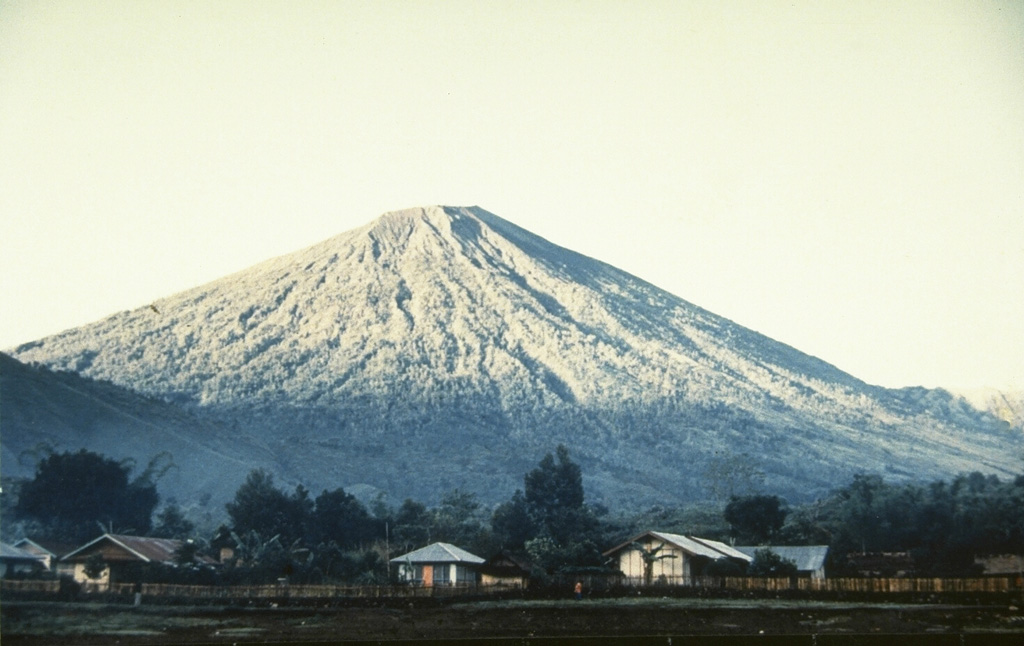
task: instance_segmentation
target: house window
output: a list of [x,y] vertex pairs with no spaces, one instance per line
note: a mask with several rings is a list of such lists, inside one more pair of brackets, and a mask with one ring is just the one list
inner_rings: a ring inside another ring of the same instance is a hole
[[475,572],[465,567],[457,567],[457,583],[463,584],[468,583],[475,583],[476,579]]
[[433,568],[433,581],[434,585],[444,585],[450,583],[450,570],[449,566],[445,564],[446,565],[438,565]]

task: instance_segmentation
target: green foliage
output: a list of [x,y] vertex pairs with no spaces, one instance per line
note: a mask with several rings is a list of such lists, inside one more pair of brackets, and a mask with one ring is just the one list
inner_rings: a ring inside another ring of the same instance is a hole
[[[595,566],[603,564],[601,554],[593,540],[600,535],[600,523],[590,508],[585,506],[581,468],[570,459],[568,449],[560,444],[556,451],[558,462],[549,452],[538,465],[524,476],[524,494],[514,495],[497,519],[496,531],[502,540],[517,541],[523,538],[523,546],[535,564],[549,572],[569,566]],[[514,531],[509,523],[524,515],[529,519],[520,531]],[[527,527],[533,536],[527,539]],[[492,526],[496,519],[492,515]]]
[[261,534],[279,536],[283,542],[289,544],[304,537],[305,529],[313,507],[313,501],[309,500],[309,494],[300,484],[293,495],[288,495],[274,485],[273,476],[262,469],[258,469],[249,473],[245,483],[237,490],[235,498],[225,506],[234,531],[239,534],[246,534],[254,531]]
[[837,566],[844,569],[843,557],[849,553],[908,552],[914,557],[916,574],[927,576],[951,576],[975,574],[974,556],[1024,552],[1024,516],[1019,512],[1024,506],[1024,486],[978,473],[959,475],[950,482],[936,481],[926,485],[914,484],[893,485],[874,475],[860,475],[830,498],[801,510],[803,530],[793,524],[783,529],[782,535],[812,534],[827,537]]
[[482,523],[479,503],[474,494],[455,489],[444,495],[439,505],[431,512],[432,536],[434,541],[442,541],[458,545],[470,551],[480,550],[488,544],[489,535]]
[[178,505],[173,504],[165,506],[156,516],[157,523],[149,534],[154,537],[185,540],[193,536],[195,525],[187,519]]
[[101,554],[96,553],[88,557],[84,564],[83,570],[86,576],[90,579],[100,579],[108,567]]
[[405,499],[394,518],[393,529],[393,534],[396,547],[404,552],[427,544],[432,541],[431,526],[431,517],[425,505],[411,499]]
[[578,531],[579,527],[572,527],[572,519],[566,519],[564,515],[566,511],[576,511],[583,508],[584,496],[581,468],[569,458],[568,449],[563,445],[559,445],[556,451],[558,458],[557,464],[550,452],[545,456],[537,467],[524,476],[524,494],[526,502],[539,525],[546,530],[556,541],[566,539]]
[[38,463],[34,478],[22,486],[16,510],[18,517],[40,521],[47,536],[73,542],[84,542],[96,536],[99,526],[116,531],[143,534],[150,530],[152,513],[158,502],[158,494],[149,472],[130,481],[131,466],[92,452],[82,450],[76,453],[67,452],[49,454]]
[[496,507],[491,517],[491,526],[496,542],[503,548],[514,551],[522,550],[526,542],[535,536],[537,529],[522,491],[517,489],[512,498]]
[[724,510],[724,519],[731,524],[733,537],[741,544],[764,544],[770,542],[782,527],[788,512],[782,500],[776,496],[756,495],[739,498],[734,496]]
[[344,548],[352,548],[360,544],[372,542],[383,535],[383,523],[371,517],[365,507],[352,495],[345,492],[341,487],[332,491],[324,491],[316,498],[310,520],[308,533],[306,538],[308,544],[313,545],[332,541]]
[[782,557],[768,548],[755,550],[753,559],[747,569],[747,575],[754,577],[788,577],[795,576],[798,572],[796,562]]

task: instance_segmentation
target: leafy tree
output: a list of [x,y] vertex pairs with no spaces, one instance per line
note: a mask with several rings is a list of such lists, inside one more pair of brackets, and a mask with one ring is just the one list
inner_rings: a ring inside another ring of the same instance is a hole
[[373,518],[355,496],[345,492],[341,487],[331,491],[324,490],[315,500],[307,540],[307,544],[314,545],[322,543],[334,542],[342,549],[353,547],[361,543],[372,541],[383,534],[382,523]]
[[566,510],[573,510],[582,508],[584,501],[581,468],[570,459],[568,449],[563,445],[559,445],[556,450],[558,461],[557,465],[553,456],[548,452],[536,468],[526,474],[524,478],[526,502],[539,518],[540,522],[548,527],[557,523],[558,517]]
[[549,452],[538,465],[524,476],[524,498],[538,531],[560,544],[575,541],[596,529],[596,519],[584,503],[584,495],[581,468],[570,459],[568,449],[563,445],[559,445],[556,451],[558,463]]
[[522,490],[516,490],[512,498],[496,507],[491,517],[491,526],[497,543],[503,548],[515,551],[523,548],[526,542],[535,536],[537,530]]
[[261,535],[278,536],[283,544],[290,544],[304,537],[314,504],[309,498],[308,491],[299,485],[292,496],[275,487],[272,475],[261,469],[250,471],[245,482],[236,492],[234,499],[225,505],[233,528],[238,535],[244,535],[254,531]]
[[798,571],[796,563],[791,560],[782,558],[781,556],[769,549],[760,549],[755,551],[753,559],[747,569],[748,576],[757,577],[784,577],[795,576]]
[[74,542],[83,542],[95,537],[100,526],[118,531],[144,534],[150,529],[152,513],[159,499],[155,485],[148,471],[134,480],[130,479],[131,466],[83,449],[77,452],[51,453],[39,461],[34,478],[22,486],[16,512],[20,517],[39,521],[50,536]]
[[422,546],[430,542],[432,538],[431,530],[432,526],[432,519],[425,505],[411,499],[406,499],[395,515],[393,535],[395,539],[395,545],[404,550]]
[[724,518],[730,523],[733,537],[742,543],[764,544],[770,541],[783,525],[788,512],[782,500],[776,496],[757,495],[739,498],[734,496],[724,510]]
[[90,579],[100,579],[108,567],[101,554],[97,553],[88,557],[84,564],[83,570],[86,576]]
[[179,506],[175,504],[165,506],[158,514],[156,518],[157,522],[150,534],[154,537],[177,539],[187,539],[191,537],[195,529],[195,525],[187,519]]
[[456,489],[443,495],[440,505],[431,511],[432,540],[449,542],[463,547],[472,551],[479,548],[484,540],[484,530],[479,518],[480,505],[474,494]]
[[[564,566],[600,565],[602,561],[599,551],[591,538],[598,534],[601,524],[584,502],[581,468],[570,459],[568,449],[560,444],[556,451],[558,462],[549,452],[540,462],[538,467],[525,474],[523,501],[535,532],[534,538],[525,542],[525,547],[533,560],[549,571]],[[512,505],[518,504],[513,498]]]

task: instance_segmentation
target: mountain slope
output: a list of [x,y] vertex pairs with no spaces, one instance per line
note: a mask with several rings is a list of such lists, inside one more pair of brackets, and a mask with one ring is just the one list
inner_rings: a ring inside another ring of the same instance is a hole
[[[250,468],[272,462],[266,448],[241,443],[228,428],[213,424],[175,406],[143,396],[124,388],[70,373],[51,371],[44,367],[27,366],[4,354],[0,354],[0,460],[5,478],[32,477],[37,461],[49,450],[60,452],[87,448],[118,460],[135,460],[135,475],[141,473],[150,461],[164,453],[171,455],[174,464],[157,483],[164,494],[182,493],[181,505],[193,508],[196,519],[203,512],[219,516],[219,502],[235,490]],[[161,458],[160,465],[169,464]]]
[[828,364],[712,314],[617,269],[552,244],[479,208],[432,207],[388,213],[366,226],[187,292],[15,349],[16,358],[109,381],[188,407],[195,414],[237,425],[246,441],[273,449],[275,472],[314,487],[362,483],[396,494],[428,498],[460,485],[490,500],[505,498],[521,483],[521,474],[560,441],[568,444],[583,465],[591,497],[613,502],[682,500],[707,494],[707,473],[732,458],[752,463],[766,475],[766,486],[795,498],[821,492],[856,471],[879,471],[894,477],[932,477],[973,469],[1008,474],[1018,467],[1007,453],[1021,442],[990,417],[937,390],[922,394],[873,388]]

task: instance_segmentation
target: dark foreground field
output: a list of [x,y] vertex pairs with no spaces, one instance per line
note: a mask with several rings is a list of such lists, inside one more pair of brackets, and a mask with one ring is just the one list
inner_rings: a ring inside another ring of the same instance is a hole
[[1015,605],[954,605],[823,602],[771,600],[632,599],[573,601],[503,601],[445,602],[422,600],[392,606],[311,608],[245,608],[158,606],[129,607],[121,605],[33,602],[5,602],[0,605],[0,631],[4,645],[99,644],[144,645],[167,644],[273,644],[370,642],[525,644],[541,645],[567,642],[583,644],[696,644],[753,643],[854,644],[899,643],[905,646],[916,644],[1024,644],[1024,613]]

